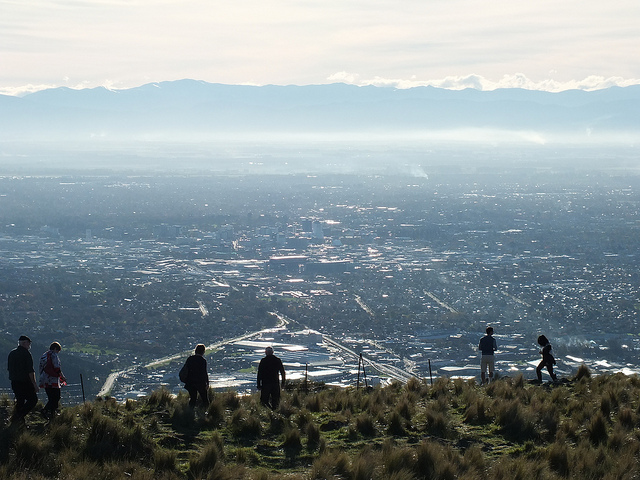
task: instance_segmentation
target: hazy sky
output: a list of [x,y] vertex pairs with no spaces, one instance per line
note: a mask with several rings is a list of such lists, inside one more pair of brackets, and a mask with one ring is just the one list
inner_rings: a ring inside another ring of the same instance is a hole
[[490,2],[463,0],[236,0],[224,2],[203,0],[0,0],[0,93],[13,94],[50,86],[126,88],[152,82],[190,78],[209,82],[243,84],[316,84],[340,81],[358,84],[385,84],[403,87],[428,84],[457,88],[468,86],[487,89],[508,86],[554,90],[570,88],[600,88],[614,84],[624,85],[640,83],[640,0],[538,0],[534,1],[494,0]]

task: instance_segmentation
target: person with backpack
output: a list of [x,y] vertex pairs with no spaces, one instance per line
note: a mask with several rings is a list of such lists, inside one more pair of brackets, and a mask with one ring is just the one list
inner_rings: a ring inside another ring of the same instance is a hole
[[58,355],[61,350],[61,345],[57,342],[52,342],[48,351],[44,352],[40,358],[39,365],[39,384],[40,388],[44,388],[48,399],[48,401],[41,412],[43,417],[48,420],[54,416],[58,408],[61,396],[61,387],[66,384],[66,379],[61,370],[61,364]]
[[207,369],[207,360],[204,358],[205,348],[204,344],[198,344],[195,349],[194,354],[187,358],[185,363],[179,373],[180,380],[185,383],[184,387],[189,393],[190,397],[189,406],[193,408],[197,402],[197,397],[199,393],[204,406],[208,406],[209,402],[208,395],[209,381]]
[[552,347],[549,341],[546,336],[540,335],[537,340],[537,342],[542,348],[540,352],[542,356],[542,360],[537,367],[536,371],[538,382],[542,382],[542,369],[546,367],[550,376],[554,382],[557,381],[557,377],[553,371],[553,367],[556,363],[555,359],[552,353]]

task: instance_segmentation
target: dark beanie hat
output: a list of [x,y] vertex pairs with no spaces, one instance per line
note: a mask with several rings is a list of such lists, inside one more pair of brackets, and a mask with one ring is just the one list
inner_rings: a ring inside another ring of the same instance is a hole
[[28,336],[22,335],[19,337],[19,341],[26,341],[31,342],[31,340]]

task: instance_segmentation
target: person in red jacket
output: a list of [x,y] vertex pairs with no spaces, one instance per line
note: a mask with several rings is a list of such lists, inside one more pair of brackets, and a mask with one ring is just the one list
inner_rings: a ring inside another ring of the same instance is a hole
[[40,358],[39,365],[39,384],[40,388],[44,388],[48,399],[48,401],[42,411],[43,418],[49,419],[54,416],[58,408],[61,395],[61,386],[66,385],[66,379],[61,370],[61,364],[58,355],[61,350],[61,345],[57,342],[52,342],[48,351],[44,352]]
[[258,369],[257,380],[257,387],[261,392],[261,403],[266,406],[274,410],[278,407],[280,399],[280,383],[278,377],[279,373],[281,376],[281,384],[284,389],[285,382],[285,370],[281,359],[274,355],[274,351],[272,347],[265,348],[265,357],[261,359]]

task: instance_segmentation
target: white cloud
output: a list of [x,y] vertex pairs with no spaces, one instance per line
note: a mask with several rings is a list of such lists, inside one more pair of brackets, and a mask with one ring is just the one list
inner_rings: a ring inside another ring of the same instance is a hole
[[55,84],[66,75],[68,84],[101,85],[106,77],[122,88],[155,81],[195,78],[211,82],[242,84],[308,84],[335,81],[408,87],[423,84],[454,88],[494,89],[509,86],[556,91],[568,88],[593,89],[640,79],[640,57],[637,52],[640,41],[640,3],[636,0],[605,2],[598,0],[578,0],[522,2],[507,0],[480,3],[475,0],[405,0],[400,4],[391,0],[326,0],[322,2],[303,0],[216,2],[204,0],[0,0],[0,59],[0,92],[30,84]]
[[559,81],[551,78],[538,81],[531,80],[521,73],[510,75],[505,75],[497,81],[490,80],[482,76],[473,74],[464,76],[450,76],[440,79],[422,80],[412,79],[394,79],[375,77],[368,79],[363,79],[360,75],[343,71],[335,73],[326,79],[331,82],[342,82],[361,86],[372,85],[404,89],[422,86],[430,86],[454,90],[460,90],[469,88],[486,91],[508,88],[515,88],[556,92],[574,89],[589,91],[608,88],[614,86],[622,87],[640,84],[640,78],[634,79],[627,79],[620,77],[606,77],[592,75],[582,80]]

